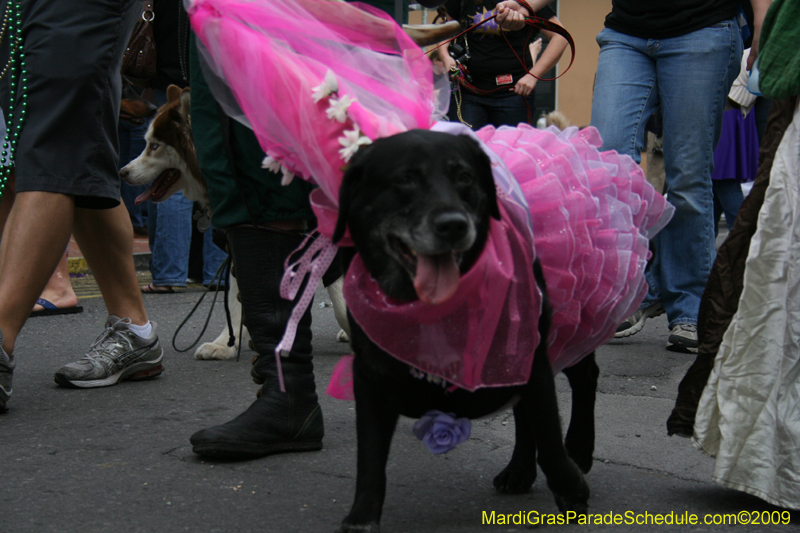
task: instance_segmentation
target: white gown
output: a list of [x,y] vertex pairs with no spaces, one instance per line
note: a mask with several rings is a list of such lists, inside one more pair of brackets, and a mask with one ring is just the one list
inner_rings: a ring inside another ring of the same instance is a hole
[[792,122],[780,143],[770,176],[770,182],[758,220],[758,228],[751,241],[738,310],[724,335],[711,375],[699,403],[694,430],[694,444],[716,458],[713,479],[722,485],[754,495],[780,507],[800,510],[800,98]]

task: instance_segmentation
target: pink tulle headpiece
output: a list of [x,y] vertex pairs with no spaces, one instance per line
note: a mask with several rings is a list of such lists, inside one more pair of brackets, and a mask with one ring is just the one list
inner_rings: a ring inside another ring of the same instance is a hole
[[387,14],[367,5],[321,0],[195,0],[189,8],[192,26],[203,46],[202,51],[212,70],[208,74],[218,77],[229,90],[234,102],[218,91],[215,95],[227,101],[228,108],[240,109],[269,158],[290,173],[317,183],[331,201],[337,202],[343,167],[361,143],[413,129],[430,127],[434,110],[434,83],[432,65],[421,50]]
[[[358,148],[380,138],[419,127],[474,137],[490,157],[503,220],[492,221],[488,242],[478,262],[461,280],[456,296],[441,305],[388,302],[357,256],[345,277],[345,297],[353,317],[376,344],[409,365],[416,371],[465,389],[526,383],[538,338],[541,296],[532,276],[532,263],[536,256],[542,263],[554,316],[548,346],[554,372],[573,364],[612,336],[617,325],[635,310],[647,291],[643,274],[648,253],[647,240],[669,221],[673,208],[652,188],[631,158],[612,152],[599,152],[600,138],[594,128],[541,131],[521,123],[518,127],[484,128],[475,133],[459,123],[436,122],[437,100],[448,96],[436,88],[431,62],[388,16],[367,6],[317,0],[197,0],[189,6],[190,17],[210,67],[210,84],[226,110],[251,126],[267,155],[264,165],[283,171],[285,181],[296,175],[320,185],[310,196],[321,235],[302,259],[287,267],[281,290],[284,297],[294,299],[307,276],[309,281],[276,352],[285,354],[293,343],[295,328],[336,251],[330,239],[335,226],[343,168]],[[339,364],[332,380],[333,394],[346,398],[349,366]]]

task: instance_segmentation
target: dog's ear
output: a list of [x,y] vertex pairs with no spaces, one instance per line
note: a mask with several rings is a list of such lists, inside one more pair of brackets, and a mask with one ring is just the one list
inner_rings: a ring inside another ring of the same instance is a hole
[[501,218],[498,205],[495,183],[492,172],[491,160],[474,139],[463,135],[462,137],[468,146],[474,162],[480,186],[486,195],[488,204],[487,208],[490,216],[498,221]]
[[168,86],[166,91],[167,95],[167,102],[172,103],[180,99],[182,93],[182,89],[176,85],[173,84]]
[[335,245],[342,239],[347,229],[348,222],[347,215],[349,211],[352,198],[360,183],[364,170],[364,162],[366,153],[369,152],[370,147],[366,146],[361,148],[350,162],[345,171],[339,193],[339,203],[337,223],[332,237],[332,241]]
[[179,105],[179,112],[184,119],[189,120],[190,114],[190,107],[191,99],[190,94],[190,90],[187,86],[187,88],[183,89],[179,97],[180,102]]

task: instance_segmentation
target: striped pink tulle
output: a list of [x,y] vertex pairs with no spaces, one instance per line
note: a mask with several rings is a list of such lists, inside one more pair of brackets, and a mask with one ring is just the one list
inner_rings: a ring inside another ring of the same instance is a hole
[[[434,108],[433,75],[431,63],[417,45],[383,12],[365,5],[321,0],[195,0],[189,11],[192,24],[215,74],[227,85],[266,153],[296,175],[316,182],[329,198],[336,202],[344,164],[339,152],[344,132],[357,125],[362,133],[372,140],[415,128],[430,128]],[[330,105],[329,98],[313,99],[314,88],[322,85],[329,71],[335,75],[338,95],[346,95],[355,100],[347,111],[348,119],[343,122],[327,119],[326,112]]]

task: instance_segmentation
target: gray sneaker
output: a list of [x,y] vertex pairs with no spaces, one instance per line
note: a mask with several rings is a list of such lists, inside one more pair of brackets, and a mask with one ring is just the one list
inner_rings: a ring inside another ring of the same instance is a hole
[[698,341],[697,326],[694,324],[678,324],[671,329],[666,348],[671,351],[694,354],[698,354]]
[[66,365],[56,372],[54,379],[57,384],[68,387],[90,388],[114,385],[122,380],[138,380],[152,378],[164,371],[161,363],[163,355],[156,332],[156,324],[152,322],[153,328],[150,338],[146,339],[140,337],[129,328],[130,320],[110,315],[107,319],[104,330],[93,343],[89,351],[82,359]]
[[[13,371],[15,367],[15,361],[13,356],[9,356],[9,362],[4,361],[4,357],[0,356],[0,413],[4,413],[8,410],[6,405],[12,393],[12,383]],[[0,353],[6,355],[2,347],[4,338],[1,330],[0,332]]]
[[656,302],[648,307],[639,309],[630,317],[624,322],[618,326],[614,336],[616,338],[624,338],[635,334],[643,329],[645,321],[649,318],[653,318],[661,315],[665,313],[664,309],[661,302]]

